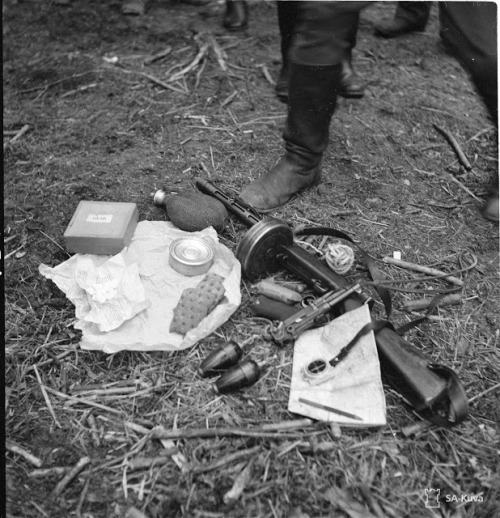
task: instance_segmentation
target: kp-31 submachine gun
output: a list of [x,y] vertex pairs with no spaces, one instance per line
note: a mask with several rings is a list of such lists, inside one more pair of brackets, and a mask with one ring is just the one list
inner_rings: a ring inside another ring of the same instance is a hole
[[[366,302],[367,297],[361,293],[357,285],[355,290],[346,279],[332,270],[319,259],[294,242],[293,232],[289,225],[276,219],[264,217],[252,208],[236,199],[230,197],[209,181],[198,179],[195,184],[200,191],[221,201],[227,209],[250,228],[237,246],[236,255],[241,264],[243,276],[252,281],[263,275],[284,269],[298,276],[322,297],[340,300],[337,305],[345,312],[355,309]],[[464,389],[455,373],[447,367],[431,363],[422,353],[406,341],[391,326],[374,326],[374,332],[383,374],[416,410],[435,423],[442,426],[454,425],[464,420],[468,413],[467,400]],[[448,416],[444,417],[435,410],[448,405]],[[329,292],[336,292],[347,295],[337,297]]]

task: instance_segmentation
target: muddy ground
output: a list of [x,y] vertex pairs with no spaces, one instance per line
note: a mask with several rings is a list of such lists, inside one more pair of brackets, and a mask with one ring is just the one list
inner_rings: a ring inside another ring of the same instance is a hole
[[[271,1],[251,2],[249,29],[233,34],[221,28],[222,2],[201,7],[168,0],[149,0],[144,17],[123,17],[118,0],[74,2],[62,7],[48,0],[7,0],[3,3],[5,340],[7,517],[188,517],[453,516],[494,517],[499,508],[498,441],[500,415],[498,394],[499,356],[498,226],[482,218],[482,209],[491,177],[498,174],[497,133],[465,72],[440,44],[437,8],[426,31],[389,41],[375,38],[372,24],[393,12],[393,3],[378,3],[364,10],[353,63],[368,85],[363,100],[339,100],[323,168],[323,182],[274,215],[293,224],[327,224],[351,234],[377,259],[401,250],[404,259],[450,272],[478,263],[460,275],[464,281],[461,304],[440,308],[434,319],[405,335],[408,341],[434,361],[447,364],[459,374],[470,401],[470,418],[453,430],[428,430],[406,437],[401,430],[419,419],[391,387],[386,385],[388,426],[381,430],[321,429],[280,433],[275,436],[200,438],[175,441],[188,467],[182,471],[174,461],[128,473],[124,461],[136,451],[149,458],[161,455],[162,443],[143,440],[145,431],[158,424],[182,428],[205,427],[210,406],[210,426],[256,426],[298,418],[286,411],[293,350],[278,351],[257,340],[253,351],[256,358],[271,358],[277,367],[254,388],[217,400],[195,373],[200,359],[226,339],[253,340],[265,327],[249,310],[251,285],[244,283],[242,306],[220,330],[190,350],[174,353],[123,352],[112,355],[79,349],[80,334],[73,328],[74,308],[61,291],[37,272],[41,263],[53,266],[68,259],[62,236],[79,200],[131,201],[138,204],[141,220],[166,220],[166,213],[152,203],[151,194],[162,186],[170,192],[193,191],[196,178],[208,178],[232,195],[272,166],[283,151],[281,132],[286,111],[273,92],[281,61],[275,4]],[[80,384],[105,387],[138,379],[143,387],[160,387],[141,396],[92,399],[109,410],[64,399]],[[227,505],[223,498],[252,456],[253,464],[236,505]],[[234,218],[220,238],[233,252],[247,229]],[[37,468],[71,467],[87,457],[90,462],[66,484],[58,486],[66,472],[36,473]],[[395,292],[393,321],[397,326],[415,317],[401,310],[402,302],[421,295]],[[454,135],[473,167],[467,171],[434,124]],[[440,508],[425,507],[425,489],[440,489]],[[379,263],[388,277],[410,277],[416,274]],[[347,274],[351,280],[367,276],[360,267]],[[420,284],[420,288],[444,287],[442,280]],[[148,58],[169,49],[164,57],[148,63]],[[29,130],[9,143],[25,124]]]

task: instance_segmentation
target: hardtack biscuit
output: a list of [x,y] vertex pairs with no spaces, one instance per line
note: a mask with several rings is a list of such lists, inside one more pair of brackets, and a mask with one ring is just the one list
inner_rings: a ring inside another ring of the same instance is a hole
[[225,290],[223,284],[224,278],[218,274],[208,273],[195,288],[188,288],[183,291],[177,305],[173,311],[173,318],[169,328],[170,332],[175,332],[184,335],[190,330],[198,326],[202,319],[213,311],[224,295]]

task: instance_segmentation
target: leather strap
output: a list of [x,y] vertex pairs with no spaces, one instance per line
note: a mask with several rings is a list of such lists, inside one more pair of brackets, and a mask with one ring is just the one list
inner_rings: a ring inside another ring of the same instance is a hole
[[453,370],[446,366],[439,364],[430,363],[427,367],[442,377],[447,379],[448,385],[446,393],[448,397],[448,416],[444,416],[440,414],[437,408],[430,408],[421,412],[422,416],[437,426],[446,427],[450,427],[459,424],[465,420],[469,411],[467,394],[458,376]]

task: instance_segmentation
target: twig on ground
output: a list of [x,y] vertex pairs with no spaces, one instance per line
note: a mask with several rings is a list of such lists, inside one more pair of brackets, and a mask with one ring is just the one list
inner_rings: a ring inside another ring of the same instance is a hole
[[29,462],[37,467],[42,467],[42,461],[38,458],[29,452],[25,449],[15,444],[8,440],[7,440],[5,444],[6,449],[23,457]]
[[83,92],[96,87],[99,85],[97,83],[93,83],[91,84],[83,85],[75,89],[69,91],[63,94],[60,98],[61,99],[66,98],[77,93]]
[[93,406],[109,412],[118,414],[122,414],[122,412],[118,410],[112,408],[95,402],[87,399],[71,396],[68,395],[46,386],[45,385],[45,389],[51,393],[65,399],[75,402],[90,406]]
[[17,248],[13,251],[5,255],[4,260],[6,260],[10,258],[12,256],[17,253],[25,247],[25,243],[23,243]]
[[453,276],[447,276],[446,273],[437,269],[431,268],[413,263],[401,260],[389,256],[383,257],[383,262],[411,270],[430,275],[435,276],[443,276],[443,280],[444,279],[453,284],[459,286],[463,286],[463,281]]
[[114,71],[120,71],[126,74],[130,74],[142,76],[157,85],[175,92],[183,94],[189,93],[188,92],[179,88],[172,86],[152,75],[141,71],[130,70],[124,67],[120,66],[115,66],[111,67],[107,67],[103,70]]
[[158,60],[162,59],[172,52],[172,48],[171,46],[167,46],[164,50],[149,57],[144,60],[144,65],[148,65]]
[[204,43],[195,57],[191,62],[191,63],[179,71],[171,75],[168,79],[169,82],[173,82],[177,81],[181,79],[185,76],[193,69],[197,66],[207,53],[209,47],[209,43]]
[[223,101],[222,100],[221,106],[224,107],[230,103],[238,94],[238,92],[239,91],[235,90]]
[[454,137],[448,131],[441,127],[436,124],[433,124],[434,128],[444,136],[448,141],[452,147],[456,154],[459,160],[468,172],[472,167],[470,163]]
[[227,72],[228,68],[226,61],[227,56],[225,52],[220,46],[216,40],[213,36],[210,36],[209,41],[214,52],[218,63],[221,69],[225,72]]
[[145,73],[141,72],[137,72],[137,74],[141,75],[155,84],[164,88],[167,89],[174,91],[178,93],[183,93],[183,94],[187,93],[186,91],[176,88],[170,85],[150,74]]
[[[427,309],[433,300],[429,298],[421,298],[423,299],[405,301],[402,305],[402,309],[406,311],[414,311],[418,310]],[[443,297],[439,302],[439,306],[448,305],[455,305],[460,304],[462,298],[460,294],[452,294]]]
[[130,387],[121,387],[111,388],[79,390],[75,391],[79,396],[86,396],[84,397],[105,395],[107,396],[116,395],[133,394],[138,392],[136,386]]
[[48,83],[44,85],[41,85],[20,91],[17,93],[21,94],[30,93],[39,90],[45,91],[49,88],[57,85],[66,81],[69,81],[87,74],[96,73],[100,70],[89,70],[84,72],[60,79],[51,83]]
[[476,395],[469,399],[469,403],[475,402],[477,400],[491,392],[497,390],[499,387],[500,389],[500,383],[497,383],[497,384]]
[[[90,482],[90,477],[88,477],[85,482],[85,484],[81,494],[76,508],[75,511],[77,518],[82,518],[83,516],[81,512],[86,496]],[[89,516],[86,513],[85,516]]]
[[28,477],[33,478],[40,478],[54,476],[52,475],[62,476],[69,472],[72,467],[62,466],[55,466],[55,467],[35,469],[28,474]]
[[151,431],[151,437],[158,439],[185,439],[190,438],[230,436],[258,436],[263,433],[270,432],[279,432],[302,428],[308,428],[312,426],[316,426],[316,423],[310,419],[295,420],[287,421],[265,425],[258,427],[241,428],[237,427],[218,428],[206,429],[208,428],[188,429],[166,430],[161,426],[154,427]]
[[[57,356],[53,358],[50,358],[39,363],[28,366],[24,372],[25,374],[36,368],[34,367],[39,367],[44,366],[51,363],[55,361],[58,361],[65,357],[74,352],[74,350],[69,350],[71,351],[66,351]],[[57,343],[61,341],[66,341],[66,338],[65,340],[55,341],[51,343]]]
[[[43,517],[48,518],[49,518],[49,514],[46,513],[41,506],[34,501],[32,500],[29,501],[29,502]],[[8,514],[7,516],[9,516]]]
[[198,70],[196,74],[196,78],[194,87],[195,91],[198,87],[200,83],[202,74],[203,74],[205,68],[207,63],[207,60],[204,60]]
[[28,124],[25,124],[10,140],[5,143],[4,142],[3,148],[4,150],[10,145],[14,143],[19,139],[26,133],[29,131],[30,127]]
[[59,428],[63,428],[57,419],[57,418],[53,408],[51,402],[44,385],[41,379],[40,375],[36,366],[33,366],[42,394],[47,405],[49,411],[52,416],[54,421]]
[[80,459],[69,471],[60,481],[56,486],[51,494],[52,497],[56,497],[60,495],[64,490],[71,482],[91,461],[90,457],[85,456]]
[[52,238],[44,232],[41,230],[38,231],[47,238],[68,255],[69,258],[70,256],[70,254],[66,251],[64,247],[63,247]]
[[236,452],[219,459],[211,464],[205,465],[196,465],[186,466],[185,470],[193,474],[199,474],[204,473],[218,469],[231,463],[255,455],[261,448],[260,446],[256,446],[246,450]]
[[463,190],[473,198],[473,199],[482,204],[484,202],[478,197],[449,172],[448,174],[449,178],[455,183]]
[[495,128],[493,125],[483,129],[470,138],[469,138],[467,142],[475,140],[480,136],[491,131],[495,130]]
[[131,422],[125,422],[124,425],[128,428],[136,432],[144,434],[148,434],[151,430],[141,425]]
[[87,419],[91,432],[92,441],[94,445],[96,448],[100,446],[100,441],[99,434],[94,416],[90,412],[87,418]]
[[268,69],[265,65],[261,64],[263,65],[257,65],[258,68],[260,68],[266,80],[268,81],[271,86],[275,86],[277,84],[276,83],[272,77]]
[[238,475],[235,479],[233,484],[230,490],[225,493],[223,497],[224,504],[229,505],[233,505],[240,497],[251,479],[252,470],[253,464],[254,459],[251,459],[242,471]]
[[141,457],[133,459],[128,461],[126,465],[128,471],[135,471],[143,469],[148,468],[148,469],[154,465],[163,465],[167,463],[171,460],[169,456],[178,452],[178,448],[174,448],[162,451],[162,454],[155,457]]

